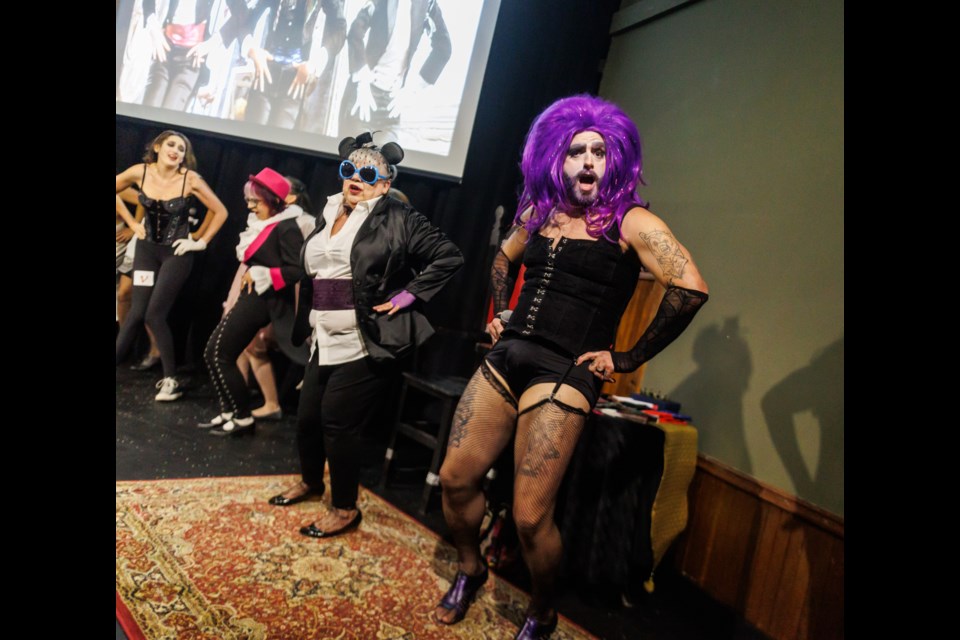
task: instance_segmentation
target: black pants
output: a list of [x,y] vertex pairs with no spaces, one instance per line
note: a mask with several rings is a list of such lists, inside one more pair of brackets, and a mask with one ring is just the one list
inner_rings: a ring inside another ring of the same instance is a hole
[[[181,256],[175,256],[172,246],[138,240],[133,265],[133,287],[131,308],[116,340],[116,364],[120,364],[127,355],[136,337],[140,324],[145,322],[154,335],[160,354],[164,377],[173,377],[176,371],[174,339],[167,318],[181,289],[189,276],[194,260],[193,254],[189,252]],[[144,285],[144,277],[152,277],[152,285]]]
[[237,359],[257,333],[261,329],[271,322],[267,303],[255,292],[248,292],[244,287],[237,301],[233,307],[221,320],[209,338],[204,351],[204,358],[219,399],[221,413],[233,412],[236,418],[245,418],[250,416],[250,396],[248,386],[237,365]]
[[387,108],[392,99],[389,92],[371,84],[371,91],[376,107],[371,111],[369,122],[363,122],[357,114],[349,115],[356,102],[358,84],[352,81],[347,83],[342,99],[339,118],[339,136],[355,136],[365,131],[378,131],[386,135],[385,140],[397,140],[400,123],[400,117],[391,118]]
[[287,92],[293,80],[296,76],[296,69],[292,67],[283,67],[275,62],[268,61],[268,67],[272,80],[264,90],[251,89],[248,95],[248,100],[243,121],[257,124],[292,130],[299,114],[302,98],[295,99],[288,96]]
[[197,86],[201,68],[193,66],[193,62],[185,55],[189,48],[171,44],[171,49],[167,54],[166,62],[153,61],[150,68],[147,84],[143,100],[143,104],[147,106],[160,107],[177,111],[185,111],[189,100]]
[[394,363],[375,363],[368,357],[338,365],[320,366],[316,354],[307,363],[298,409],[297,438],[303,481],[317,492],[324,488],[323,475],[325,462],[329,461],[330,468],[332,505],[340,509],[351,509],[356,506],[359,484],[362,435],[364,430],[378,414],[398,370]]
[[331,103],[333,84],[333,75],[332,68],[329,68],[322,73],[317,81],[303,99],[297,125],[297,129],[316,134],[336,136],[337,132],[333,131],[328,132],[327,122],[334,110]]

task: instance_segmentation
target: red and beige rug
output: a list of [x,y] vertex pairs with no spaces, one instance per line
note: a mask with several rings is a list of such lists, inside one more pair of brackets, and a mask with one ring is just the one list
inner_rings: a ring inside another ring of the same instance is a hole
[[[511,639],[520,623],[529,596],[493,574],[462,622],[450,627],[432,622],[432,613],[455,573],[455,550],[430,530],[362,487],[359,502],[364,521],[356,532],[327,540],[309,539],[298,534],[299,527],[311,522],[320,502],[309,501],[285,508],[270,506],[266,499],[295,482],[297,475],[116,482],[116,575],[117,617],[130,639],[239,640],[426,640],[446,638]],[[553,639],[595,638],[562,616]]]

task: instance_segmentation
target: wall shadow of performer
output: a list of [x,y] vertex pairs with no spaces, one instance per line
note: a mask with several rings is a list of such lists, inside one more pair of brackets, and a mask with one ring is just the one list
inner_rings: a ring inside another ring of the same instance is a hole
[[[842,337],[814,355],[809,364],[791,373],[764,394],[761,405],[773,442],[793,482],[796,496],[843,516],[844,466],[844,429],[843,404],[844,338]],[[796,550],[800,565],[792,578],[798,583],[805,583],[806,599],[798,615],[797,638],[833,639],[843,637],[843,594],[844,572],[843,539],[802,523],[793,517],[786,520],[782,528],[784,535],[789,537],[788,547]],[[814,471],[809,470],[800,449],[796,416],[809,410],[819,423],[819,453]]]
[[753,471],[746,442],[743,412],[743,397],[747,389],[752,371],[752,358],[747,342],[742,336],[738,316],[723,319],[722,324],[712,324],[701,331],[693,343],[693,358],[698,368],[668,394],[670,398],[682,403],[682,412],[693,416],[693,423],[698,429],[698,449],[748,474]]
[[[791,373],[764,394],[761,405],[771,437],[799,497],[839,514],[843,514],[844,453],[843,395],[844,342],[842,337],[812,357],[810,364]],[[819,423],[819,454],[815,472],[810,471],[802,456],[794,417],[809,410]]]

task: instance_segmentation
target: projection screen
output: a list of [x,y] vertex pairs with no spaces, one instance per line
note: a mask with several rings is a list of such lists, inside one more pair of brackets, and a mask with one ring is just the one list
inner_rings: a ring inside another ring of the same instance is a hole
[[370,130],[379,144],[395,139],[405,150],[404,168],[454,179],[461,179],[500,0],[119,0],[117,15],[116,114],[168,125],[205,131],[321,155],[336,156],[338,140]]

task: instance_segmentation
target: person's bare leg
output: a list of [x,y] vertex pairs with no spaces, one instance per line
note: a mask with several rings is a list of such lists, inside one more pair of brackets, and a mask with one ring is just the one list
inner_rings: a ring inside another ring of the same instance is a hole
[[244,380],[249,384],[249,375],[252,367],[246,351],[243,351],[237,360],[237,366]]
[[262,406],[252,411],[252,415],[257,418],[280,411],[278,392],[274,372],[270,358],[267,354],[261,355],[251,353],[247,350],[246,354],[249,359],[252,372],[261,390],[265,402]]
[[[122,326],[130,309],[132,301],[132,290],[133,286],[132,277],[121,273],[119,289],[117,295],[117,313],[120,326]],[[145,359],[150,359],[159,360],[160,354],[155,338],[149,327],[145,327],[147,331],[150,343],[150,349]]]
[[160,351],[157,345],[155,337],[152,331],[149,326],[145,324],[145,327],[149,338],[150,344],[150,349],[148,355],[149,358],[160,358]]
[[117,313],[119,325],[122,326],[131,307],[133,283],[131,276],[121,273],[119,281],[119,287],[117,293]]

